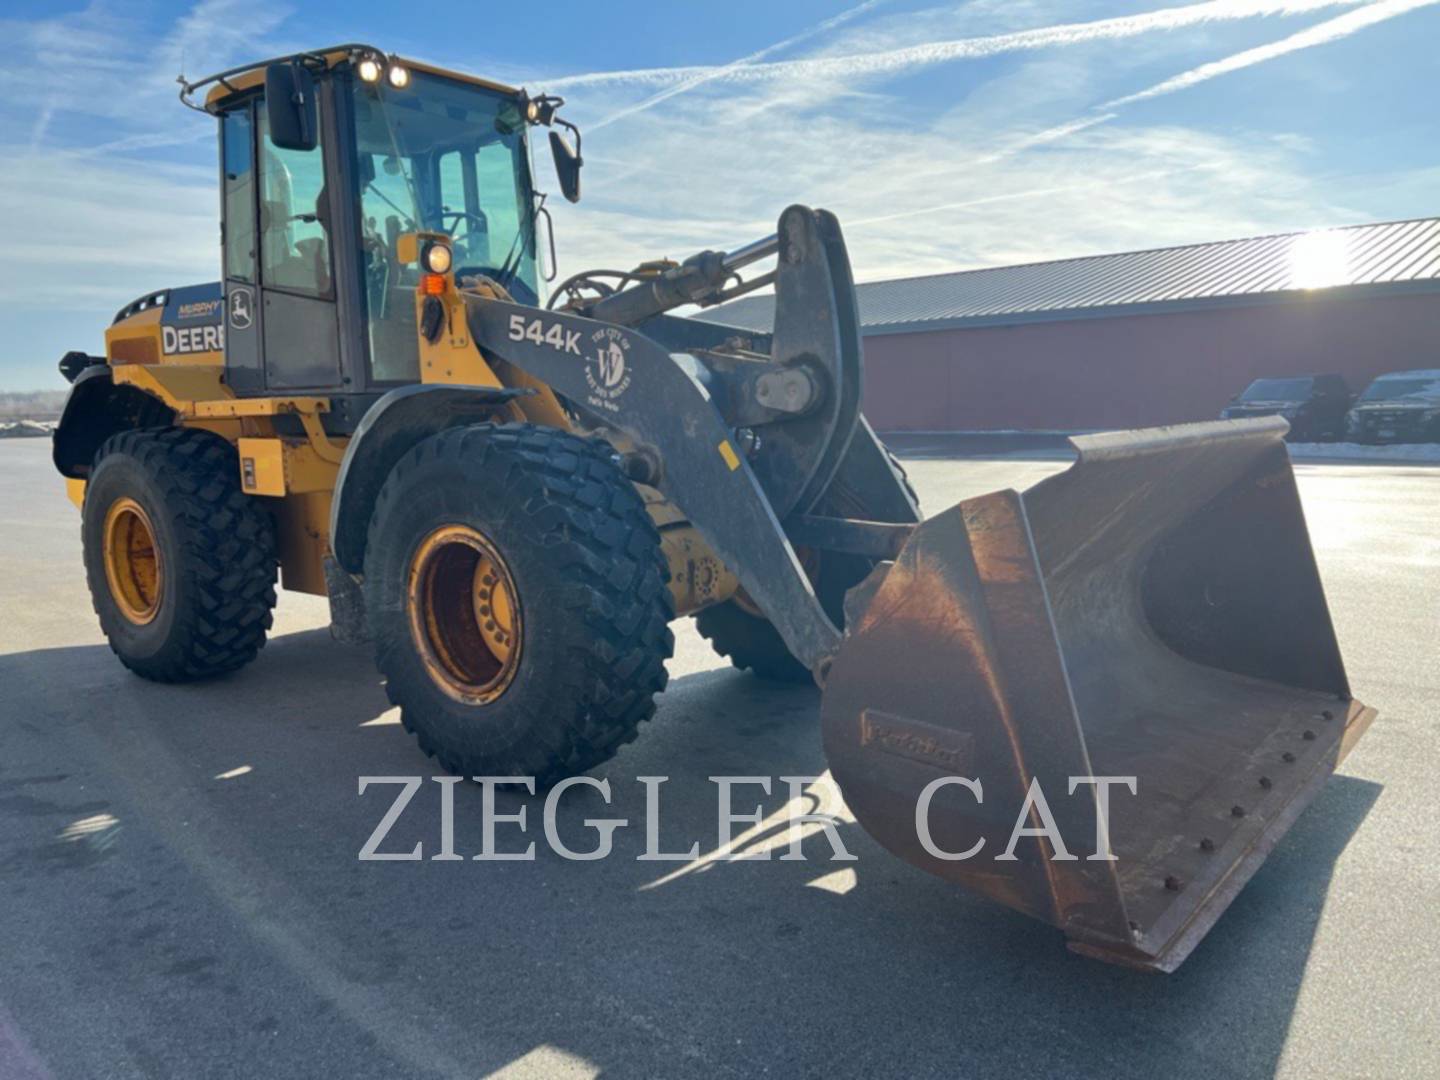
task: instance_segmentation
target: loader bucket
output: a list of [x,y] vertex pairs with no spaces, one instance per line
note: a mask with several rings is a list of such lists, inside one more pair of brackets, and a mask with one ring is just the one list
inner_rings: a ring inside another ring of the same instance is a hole
[[[821,712],[832,772],[857,820],[897,856],[1064,930],[1071,950],[1129,966],[1172,972],[1198,943],[1369,724],[1375,712],[1352,700],[1319,578],[1278,419],[1201,424],[1073,438],[1078,462],[1023,493],[1006,490],[965,501],[918,526],[893,564],[883,564],[847,597],[847,633],[828,675]],[[1135,789],[1109,787],[1109,860],[1098,858],[1100,801],[1095,784],[1071,785],[1070,777],[1135,777]],[[1033,798],[1011,858],[1004,858],[1032,782],[1037,782],[1068,860],[1042,831],[1049,822]],[[916,811],[926,787],[948,775],[980,780],[980,792],[948,781],[931,790],[924,837]]]

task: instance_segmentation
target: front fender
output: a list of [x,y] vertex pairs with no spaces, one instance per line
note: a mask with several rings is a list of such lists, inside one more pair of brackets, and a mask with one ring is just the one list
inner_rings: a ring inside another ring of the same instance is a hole
[[505,413],[505,407],[515,398],[533,393],[531,389],[419,384],[392,389],[368,410],[350,439],[336,481],[331,510],[331,550],[338,564],[352,574],[362,573],[370,519],[381,487],[399,459],[420,441],[445,429],[480,422]]

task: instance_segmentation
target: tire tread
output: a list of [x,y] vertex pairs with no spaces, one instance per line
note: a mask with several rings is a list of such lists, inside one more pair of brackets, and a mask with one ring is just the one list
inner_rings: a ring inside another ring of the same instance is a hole
[[[240,489],[236,449],[221,437],[205,430],[172,427],[161,429],[131,429],[109,437],[97,452],[91,476],[107,456],[126,454],[139,464],[161,491],[165,511],[173,517],[181,540],[180,565],[167,568],[166,574],[186,577],[194,603],[177,613],[172,646],[149,658],[128,656],[107,633],[111,649],[126,667],[151,681],[176,683],[194,681],[234,671],[255,659],[272,627],[277,565],[275,526],[269,514]],[[97,617],[106,619],[98,597],[109,593],[101,559],[86,551],[87,576]]]
[[[555,715],[535,717],[531,742],[499,754],[479,747],[442,747],[429,733],[410,688],[390,675],[401,667],[396,651],[413,648],[406,634],[376,632],[377,660],[391,703],[400,707],[403,726],[416,736],[422,750],[455,774],[534,775],[542,786],[599,765],[636,737],[641,723],[650,719],[669,677],[664,664],[673,653],[673,606],[668,587],[669,573],[657,531],[638,492],[615,465],[611,444],[552,428],[522,424],[480,424],[448,430],[425,440],[397,463],[378,496],[367,542],[367,557],[381,545],[379,534],[389,515],[402,511],[411,475],[428,464],[449,462],[499,478],[503,489],[516,495],[510,513],[527,515],[560,574],[549,593],[557,610],[580,616],[591,637],[586,647],[569,650],[573,662],[553,675],[544,709]],[[529,610],[526,617],[544,620],[546,613]]]

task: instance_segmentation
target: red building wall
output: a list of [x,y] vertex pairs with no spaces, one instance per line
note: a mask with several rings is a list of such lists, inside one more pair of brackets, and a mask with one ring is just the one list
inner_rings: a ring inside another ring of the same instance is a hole
[[865,337],[866,414],[877,430],[1069,430],[1147,426],[1215,418],[1231,397],[1258,376],[1331,372],[1343,374],[1356,393],[1377,374],[1409,368],[1440,367],[1440,292],[1344,298],[1321,294],[1284,302],[1220,307],[1166,314],[1120,316]]

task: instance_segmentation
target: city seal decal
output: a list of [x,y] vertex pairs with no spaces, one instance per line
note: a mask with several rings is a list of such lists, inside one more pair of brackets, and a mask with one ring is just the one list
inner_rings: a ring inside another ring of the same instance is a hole
[[586,361],[585,377],[590,391],[589,405],[615,412],[619,407],[614,403],[628,390],[632,377],[627,358],[632,343],[621,330],[613,327],[606,327],[592,333]]

